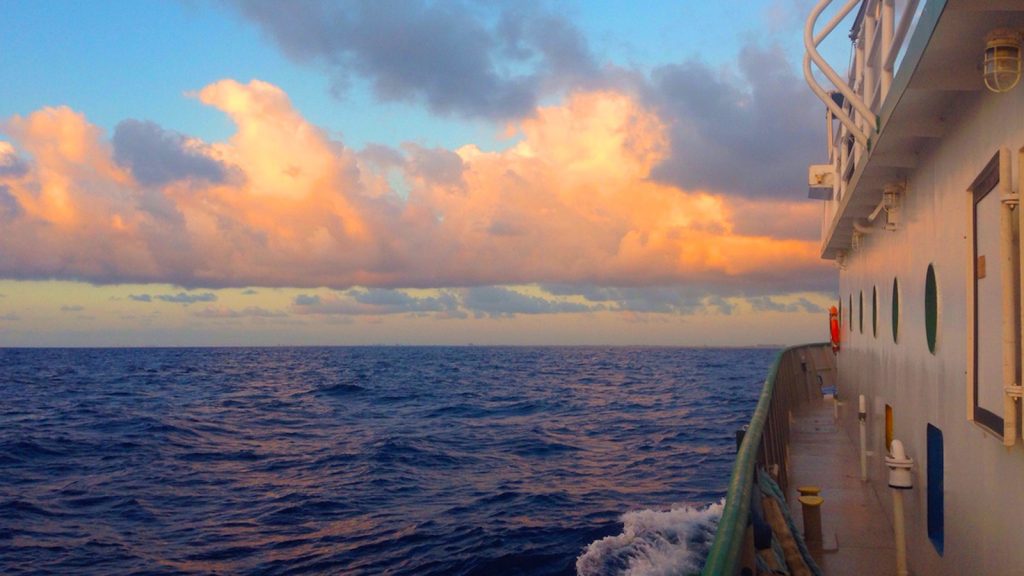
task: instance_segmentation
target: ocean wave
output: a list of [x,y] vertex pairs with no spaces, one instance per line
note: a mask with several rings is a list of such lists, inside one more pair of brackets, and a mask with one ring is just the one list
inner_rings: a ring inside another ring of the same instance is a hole
[[576,567],[578,576],[666,576],[699,570],[709,548],[724,505],[723,501],[700,508],[684,506],[664,511],[657,511],[648,509],[628,512],[622,516],[623,530],[620,534],[603,538],[589,544],[583,554],[577,558]]

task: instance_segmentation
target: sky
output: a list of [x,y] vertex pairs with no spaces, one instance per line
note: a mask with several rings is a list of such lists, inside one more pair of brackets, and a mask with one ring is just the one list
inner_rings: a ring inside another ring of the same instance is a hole
[[[378,344],[647,345],[723,346],[778,345],[824,340],[836,285],[835,267],[819,259],[820,203],[806,198],[806,165],[824,161],[824,111],[801,79],[802,31],[809,0],[758,0],[741,4],[682,0],[673,2],[452,0],[296,1],[137,0],[98,2],[7,1],[0,4],[0,270],[0,346],[374,345]],[[841,61],[847,46],[828,46]]]

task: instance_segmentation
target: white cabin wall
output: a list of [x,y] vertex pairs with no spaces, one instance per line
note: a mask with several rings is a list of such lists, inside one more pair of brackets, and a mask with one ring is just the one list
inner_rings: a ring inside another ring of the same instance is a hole
[[[902,440],[915,461],[913,490],[905,494],[910,565],[914,574],[1008,574],[1024,570],[1020,565],[1010,570],[1002,562],[1017,555],[1024,541],[1024,442],[1008,450],[998,437],[967,419],[969,301],[966,287],[971,269],[969,227],[970,204],[967,189],[1001,146],[1011,148],[1016,189],[1017,150],[1024,145],[1024,86],[1008,94],[965,93],[946,120],[946,136],[921,151],[919,165],[909,177],[899,229],[891,233],[880,229],[862,240],[860,248],[847,257],[847,270],[840,272],[840,294],[844,312],[843,345],[838,358],[843,421],[853,439],[857,439],[857,395],[863,393],[869,400],[869,476],[891,518],[891,498],[884,461],[884,404],[894,406],[896,438]],[[945,552],[941,559],[927,537],[926,426],[929,422],[942,430],[945,456]],[[934,263],[939,289],[939,328],[935,355],[929,352],[925,335],[924,285],[928,263]],[[901,282],[901,310],[899,342],[893,345],[891,333],[891,287],[894,275]],[[871,287],[879,287],[878,337],[871,335]],[[865,330],[861,335],[858,324],[858,295],[865,292]],[[962,518],[986,518],[985,530],[967,524]],[[848,330],[849,295],[853,295],[853,331]],[[999,265],[992,257],[989,266]]]

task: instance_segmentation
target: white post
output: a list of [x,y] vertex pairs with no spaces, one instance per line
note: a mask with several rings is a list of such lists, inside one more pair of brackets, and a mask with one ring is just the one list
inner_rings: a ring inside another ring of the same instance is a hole
[[912,489],[912,478],[911,469],[914,461],[906,455],[903,445],[900,440],[894,439],[891,445],[891,456],[886,457],[886,464],[889,468],[889,485],[893,490],[894,533],[896,553],[896,570],[897,576],[908,576],[905,523],[902,491]]
[[896,554],[896,572],[897,576],[908,576],[906,542],[903,497],[903,490],[899,489],[893,489],[894,531]]

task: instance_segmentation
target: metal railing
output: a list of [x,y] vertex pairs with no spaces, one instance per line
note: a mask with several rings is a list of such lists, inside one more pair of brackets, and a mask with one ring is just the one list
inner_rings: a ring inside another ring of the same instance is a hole
[[[826,202],[824,227],[826,231],[847,191],[851,179],[863,156],[870,150],[881,127],[880,117],[883,105],[892,85],[897,63],[906,46],[906,40],[919,7],[919,0],[848,0],[819,31],[815,32],[817,20],[833,0],[820,0],[812,11],[805,25],[804,38],[806,52],[803,65],[805,78],[811,89],[827,106],[828,163],[833,174],[831,200]],[[853,45],[852,63],[844,79],[827,63],[817,49],[824,39],[859,5],[851,38]],[[832,86],[830,91],[820,86],[812,69],[812,63]]]
[[830,344],[808,344],[785,349],[778,354],[763,387],[755,410],[738,449],[724,508],[711,549],[702,572],[704,576],[732,576],[738,573],[744,548],[754,547],[747,530],[755,472],[758,467],[767,470],[786,493],[788,482],[790,423],[792,409],[821,396],[821,388],[835,385],[835,366]]

